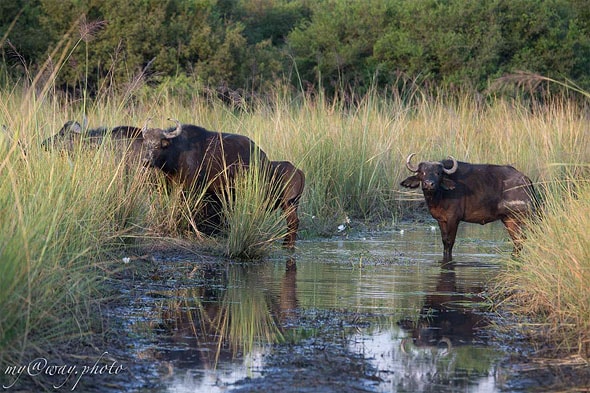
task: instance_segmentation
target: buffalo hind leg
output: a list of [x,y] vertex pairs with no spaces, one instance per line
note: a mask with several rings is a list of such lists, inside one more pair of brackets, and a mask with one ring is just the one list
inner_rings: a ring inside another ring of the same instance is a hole
[[523,232],[523,224],[521,220],[517,218],[513,217],[503,217],[502,221],[506,228],[514,244],[513,255],[516,256],[520,253],[524,239]]
[[293,249],[295,245],[295,242],[299,225],[299,221],[297,213],[297,205],[288,203],[282,206],[283,213],[285,216],[287,224],[287,233],[284,239],[283,244],[284,248]]
[[452,261],[452,251],[456,237],[459,222],[438,221],[441,232],[441,235],[444,249],[443,256],[443,262],[448,262]]

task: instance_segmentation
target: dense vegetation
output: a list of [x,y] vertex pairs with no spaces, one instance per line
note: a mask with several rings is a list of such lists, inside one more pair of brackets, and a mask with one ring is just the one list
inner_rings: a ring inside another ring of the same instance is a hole
[[[181,85],[203,86],[228,91],[243,89],[260,93],[278,81],[288,80],[294,87],[315,91],[320,87],[329,93],[344,92],[350,88],[361,94],[374,85],[399,87],[409,83],[463,90],[485,90],[491,80],[516,71],[527,71],[558,79],[571,79],[587,90],[590,86],[590,9],[585,0],[502,0],[480,1],[456,0],[375,0],[361,1],[339,0],[318,1],[298,0],[133,0],[122,2],[111,0],[64,1],[58,0],[17,0],[0,4],[0,49],[4,66],[12,77],[30,79],[49,57],[61,67],[56,83],[59,88],[79,93],[86,88],[95,93],[117,80],[128,81],[145,67],[152,83],[174,80]],[[78,42],[71,53],[54,52],[57,42]]]

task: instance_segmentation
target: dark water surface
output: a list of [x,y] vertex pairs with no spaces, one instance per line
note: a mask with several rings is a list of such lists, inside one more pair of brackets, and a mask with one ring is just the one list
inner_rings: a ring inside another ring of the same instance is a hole
[[407,223],[393,230],[347,236],[326,240],[300,241],[294,255],[279,251],[268,261],[246,265],[228,261],[208,266],[196,263],[188,257],[156,260],[163,269],[182,271],[178,279],[162,279],[136,288],[131,295],[136,299],[130,307],[118,311],[126,315],[128,331],[137,338],[136,357],[159,364],[155,374],[160,383],[155,391],[173,392],[280,391],[469,392],[494,392],[502,390],[503,376],[497,364],[508,355],[505,349],[489,336],[487,311],[485,304],[486,283],[500,271],[499,257],[510,253],[511,246],[502,225],[463,225],[454,252],[455,262],[449,265],[441,265],[442,249],[439,230],[426,224]]

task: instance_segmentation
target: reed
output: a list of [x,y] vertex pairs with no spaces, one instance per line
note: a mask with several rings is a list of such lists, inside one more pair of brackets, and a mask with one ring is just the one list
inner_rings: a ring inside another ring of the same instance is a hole
[[136,123],[112,98],[114,94],[99,96],[93,105],[87,100],[74,102],[59,93],[54,84],[61,67],[83,38],[75,39],[73,33],[78,24],[74,24],[69,32],[56,46],[47,62],[25,82],[2,86],[0,90],[0,148],[1,154],[0,169],[0,261],[0,365],[25,364],[36,356],[53,351],[58,356],[66,352],[82,338],[100,330],[102,322],[97,311],[106,295],[103,285],[111,268],[112,252],[130,246],[130,241],[144,226],[149,201],[142,189],[147,180],[143,168],[129,168],[106,144],[98,149],[79,146],[73,152],[47,151],[41,147],[42,140],[58,131],[66,120],[75,119],[80,120],[87,114],[91,124],[113,124],[116,119]]
[[[523,155],[527,155],[535,165],[538,180],[537,186],[543,201],[538,217],[531,220],[523,250],[519,258],[506,261],[506,268],[494,281],[491,292],[501,310],[507,311],[517,320],[522,320],[517,326],[535,343],[547,348],[546,343],[551,343],[557,349],[553,352],[577,353],[586,358],[590,357],[590,292],[587,285],[590,275],[590,237],[587,230],[590,224],[590,184],[587,179],[590,168],[590,136],[584,123],[583,108],[562,99],[553,101],[548,105],[534,105],[534,115],[525,113],[521,121],[530,131],[529,145],[522,148]],[[510,82],[528,86],[530,90],[542,83],[550,83],[587,98],[590,94],[569,81],[562,82],[534,74],[519,73],[499,79],[498,84],[503,85]]]
[[590,291],[587,284],[590,279],[590,235],[587,229],[590,222],[590,181],[570,178],[550,184],[545,195],[543,217],[528,228],[528,240],[524,243],[521,259],[506,261],[507,268],[496,278],[493,292],[499,304],[518,319],[522,319],[525,332],[537,343],[548,342],[554,344],[558,351],[575,352],[584,357],[590,357]]
[[90,151],[80,150],[76,159],[57,151],[53,152],[42,150],[37,143],[40,130],[23,125],[16,128],[12,124],[13,140],[0,142],[0,149],[5,153],[0,164],[0,198],[3,207],[0,211],[0,260],[0,306],[2,310],[0,321],[0,334],[1,362],[18,362],[41,350],[48,351],[55,345],[87,334],[99,325],[100,321],[92,317],[104,296],[100,291],[108,266],[104,261],[112,251],[128,245],[126,239],[136,225],[140,224],[145,213],[143,195],[137,191],[143,175],[139,171],[125,172],[121,162],[116,160],[104,149]]
[[234,181],[227,181],[221,200],[221,214],[223,218],[223,229],[226,235],[224,250],[224,254],[229,257],[251,260],[261,258],[267,255],[276,241],[283,238],[287,232],[284,213],[278,212],[275,208],[285,185],[272,181],[271,175],[263,165],[254,158],[248,170],[240,170]]

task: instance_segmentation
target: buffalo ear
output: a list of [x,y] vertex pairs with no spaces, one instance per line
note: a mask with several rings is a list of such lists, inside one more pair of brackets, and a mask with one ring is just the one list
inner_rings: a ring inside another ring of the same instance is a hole
[[456,185],[455,181],[454,181],[449,178],[445,176],[443,176],[441,184],[442,189],[447,191],[455,189]]
[[400,183],[401,186],[409,188],[415,188],[419,187],[420,183],[420,179],[415,175],[414,175],[407,178]]
[[163,148],[167,148],[170,144],[170,140],[168,139],[161,139],[161,147]]

